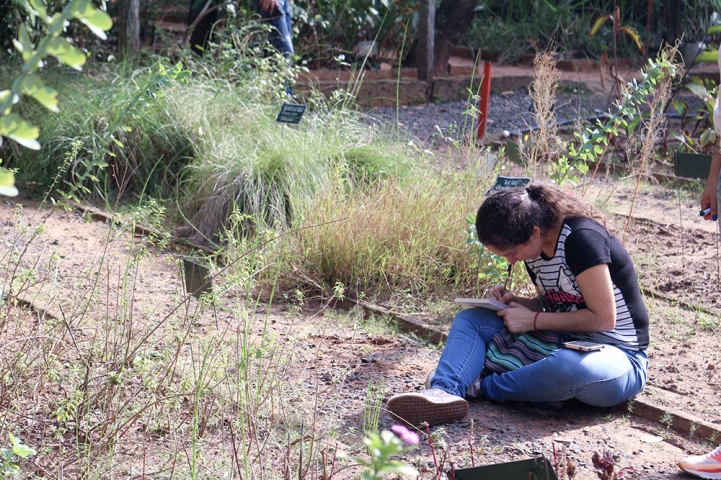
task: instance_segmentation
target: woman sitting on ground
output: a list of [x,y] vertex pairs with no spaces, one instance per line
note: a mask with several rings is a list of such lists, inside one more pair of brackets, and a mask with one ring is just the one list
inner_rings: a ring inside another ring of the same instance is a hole
[[[574,398],[589,405],[606,407],[624,402],[642,391],[647,379],[648,314],[643,303],[635,269],[629,255],[620,242],[605,226],[605,220],[600,212],[554,187],[535,184],[527,188],[503,190],[487,198],[477,212],[476,225],[478,239],[490,251],[512,263],[523,260],[540,297],[524,299],[496,284],[490,289],[489,297],[506,303],[508,308],[496,312],[480,308],[465,309],[456,315],[437,368],[430,381],[430,388],[419,392],[398,394],[388,399],[387,408],[393,417],[413,425],[423,422],[433,425],[461,419],[467,414],[466,392],[473,384],[479,396],[496,402],[519,401],[549,404]],[[489,343],[504,327],[513,334],[544,331],[560,332],[565,340],[584,340],[605,345],[602,349],[590,352],[559,348],[540,360],[511,371],[481,376]]]

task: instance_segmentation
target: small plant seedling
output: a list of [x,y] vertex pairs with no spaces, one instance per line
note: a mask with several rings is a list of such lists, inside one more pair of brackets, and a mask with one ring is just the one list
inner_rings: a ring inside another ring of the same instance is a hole
[[674,421],[674,416],[670,413],[665,411],[660,420],[660,423],[665,426],[666,430],[668,431],[671,427],[672,426]]
[[635,401],[632,399],[627,402],[627,414],[630,415],[633,413],[635,406]]
[[696,324],[700,329],[709,331],[714,332],[718,330],[720,325],[718,318],[714,316],[698,311],[696,314]]
[[377,434],[378,430],[378,425],[384,394],[385,396],[385,386],[382,379],[377,380],[371,379],[366,390],[363,413],[363,430],[366,435]]
[[4,448],[0,449],[3,455],[3,461],[0,473],[0,475],[3,479],[10,477],[19,477],[21,472],[18,463],[17,465],[18,458],[27,458],[36,455],[37,452],[29,446],[23,444],[18,438],[11,434],[9,435],[11,443],[11,448]]

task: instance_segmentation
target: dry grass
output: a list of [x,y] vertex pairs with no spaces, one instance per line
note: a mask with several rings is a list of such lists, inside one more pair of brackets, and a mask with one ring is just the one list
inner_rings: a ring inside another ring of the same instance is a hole
[[355,189],[346,192],[340,183],[318,195],[303,219],[303,225],[322,225],[294,234],[296,255],[290,261],[296,265],[287,275],[281,275],[280,283],[292,283],[296,272],[302,272],[303,277],[316,279],[327,293],[338,282],[349,288],[353,295],[369,294],[385,296],[403,293],[427,301],[434,293],[478,289],[484,287],[476,283],[476,261],[466,249],[465,219],[470,214],[474,214],[491,179],[477,177],[472,174],[437,173],[433,175],[388,180],[369,190]]
[[558,134],[554,110],[558,85],[560,78],[560,73],[556,66],[556,55],[551,52],[539,52],[534,60],[535,79],[531,86],[530,91],[535,111],[535,120],[538,128],[530,134],[527,151],[528,167],[534,177],[539,178],[543,173],[541,165],[557,160],[562,153],[562,146]]

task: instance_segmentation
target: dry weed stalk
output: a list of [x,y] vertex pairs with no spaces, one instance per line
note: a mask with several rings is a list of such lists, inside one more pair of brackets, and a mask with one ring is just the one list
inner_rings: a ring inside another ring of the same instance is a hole
[[539,163],[557,160],[561,152],[555,117],[553,110],[556,99],[556,94],[560,77],[555,54],[551,52],[538,53],[534,61],[535,79],[531,86],[530,91],[535,111],[535,120],[539,128],[530,134],[530,142],[532,149],[529,155],[529,166],[533,175],[540,174],[537,170]]

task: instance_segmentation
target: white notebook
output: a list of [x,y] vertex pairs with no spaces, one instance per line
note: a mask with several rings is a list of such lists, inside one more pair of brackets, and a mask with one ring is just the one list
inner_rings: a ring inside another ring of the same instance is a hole
[[484,308],[489,310],[496,311],[503,309],[507,309],[509,307],[506,304],[497,300],[485,298],[486,299],[474,298],[456,298],[454,302],[466,308],[473,308],[477,307]]

